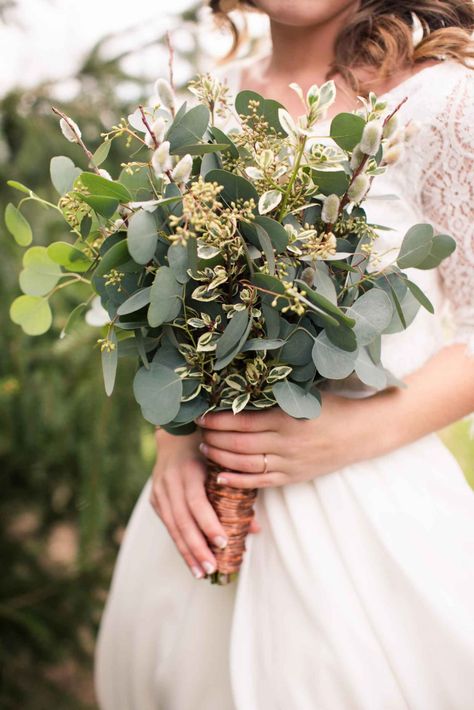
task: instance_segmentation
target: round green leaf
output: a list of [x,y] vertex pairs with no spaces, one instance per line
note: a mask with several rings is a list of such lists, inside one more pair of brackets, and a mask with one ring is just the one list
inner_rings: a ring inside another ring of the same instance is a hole
[[342,379],[348,376],[353,371],[357,355],[357,351],[350,351],[344,350],[338,347],[331,342],[323,330],[315,340],[313,346],[312,355],[314,363],[320,375],[325,378],[333,380]]
[[276,400],[281,409],[291,416],[297,418],[311,419],[319,416],[321,409],[320,401],[316,397],[310,393],[305,391],[302,387],[286,380],[273,384],[272,391]]
[[129,223],[127,241],[129,253],[136,262],[140,264],[146,264],[153,258],[156,248],[158,237],[156,221],[154,215],[144,210],[140,209],[131,216]]
[[174,154],[184,146],[196,144],[200,141],[209,124],[210,116],[209,108],[201,104],[184,113],[176,115],[175,119],[169,128],[165,137],[170,143],[170,153]]
[[75,179],[80,175],[82,171],[74,165],[73,161],[68,156],[56,156],[51,159],[50,164],[50,175],[53,186],[61,196],[72,190]]
[[257,206],[259,197],[254,185],[244,178],[224,170],[217,169],[206,172],[205,179],[206,182],[216,182],[224,187],[220,194],[220,198],[229,204],[233,201],[237,201],[238,199],[247,200],[253,199]]
[[355,363],[355,372],[361,381],[366,384],[377,389],[382,389],[386,387],[387,383],[387,376],[382,366],[374,363],[371,358],[366,348],[361,348]]
[[117,315],[121,316],[136,312],[150,303],[150,299],[151,287],[147,287],[136,292],[120,305],[117,311]]
[[65,242],[55,242],[47,247],[47,255],[52,261],[70,271],[81,273],[87,271],[90,267],[92,263],[89,257],[82,251],[76,247]]
[[40,335],[46,332],[52,324],[52,313],[48,301],[43,298],[26,295],[22,295],[14,300],[10,308],[10,316],[13,322],[21,326],[24,332],[29,335]]
[[174,420],[180,408],[182,392],[182,380],[174,371],[157,362],[151,362],[149,369],[142,367],[135,375],[133,386],[134,395],[141,407],[144,418],[156,425],[166,424]]
[[31,296],[42,296],[48,293],[57,283],[62,275],[61,267],[51,260],[45,247],[36,246],[30,248],[25,254],[23,260],[24,269],[22,271],[19,278],[20,286],[24,293]]
[[347,314],[355,319],[354,331],[359,345],[365,345],[371,342],[375,337],[383,332],[391,322],[393,314],[393,308],[392,303],[388,295],[381,289],[377,288],[373,288],[357,299],[351,307],[347,310]]
[[331,123],[330,134],[332,138],[343,150],[352,151],[356,145],[360,142],[365,125],[364,119],[360,116],[350,113],[340,113],[334,117]]
[[430,253],[432,245],[434,232],[433,227],[429,224],[417,224],[410,228],[407,232],[402,242],[397,260],[397,265],[402,269],[412,267],[416,267],[423,262]]
[[21,246],[28,246],[32,241],[33,237],[31,227],[26,219],[19,209],[10,202],[5,209],[5,221],[7,229],[12,235],[17,243]]
[[329,170],[325,171],[312,169],[312,175],[314,182],[318,185],[319,191],[324,195],[336,194],[336,195],[341,196],[345,194],[349,185],[349,177],[344,171],[338,170]]

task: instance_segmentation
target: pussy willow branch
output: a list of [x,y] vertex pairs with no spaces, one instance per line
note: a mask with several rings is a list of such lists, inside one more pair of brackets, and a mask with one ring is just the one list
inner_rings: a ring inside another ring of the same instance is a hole
[[52,111],[65,121],[69,127],[76,137],[78,143],[84,151],[89,161],[90,166],[96,174],[100,176],[101,174],[94,162],[93,154],[91,152],[87,147],[79,135],[69,119],[68,116],[58,109],[52,105]]

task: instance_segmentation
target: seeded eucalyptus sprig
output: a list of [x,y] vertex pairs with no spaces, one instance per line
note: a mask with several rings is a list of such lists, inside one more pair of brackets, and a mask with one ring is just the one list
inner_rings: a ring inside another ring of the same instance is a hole
[[[73,311],[61,334],[66,337],[85,313],[103,311],[105,319],[99,345],[107,394],[112,393],[119,357],[133,356],[140,363],[132,387],[145,419],[178,435],[194,430],[196,417],[210,410],[261,410],[277,405],[294,417],[311,418],[320,414],[320,388],[327,382],[353,376],[376,391],[399,382],[382,366],[381,337],[408,327],[420,305],[432,312],[431,302],[403,270],[435,268],[455,247],[452,237],[436,234],[430,224],[415,225],[407,232],[399,250],[389,254],[376,251],[379,226],[369,224],[362,205],[374,180],[403,154],[404,129],[397,125],[397,110],[387,114],[387,104],[371,93],[357,112],[336,114],[328,136],[320,136],[320,122],[335,99],[334,82],[311,86],[306,95],[296,83],[291,85],[301,99],[303,113],[296,121],[281,104],[251,91],[240,91],[233,106],[227,87],[208,73],[189,83],[194,105],[179,105],[171,84],[160,78],[151,105],[141,107],[103,134],[103,142],[94,154],[89,150],[76,123],[56,108],[65,139],[77,144],[84,170],[62,155],[51,159],[50,174],[59,199],[54,205],[15,180],[8,184],[24,194],[18,205],[8,204],[5,216],[7,228],[25,251],[19,285],[23,292],[11,305],[11,318],[32,336],[45,332],[53,322],[50,300],[60,288],[89,288],[89,294]],[[31,246],[34,232],[20,209],[29,200],[56,211],[64,226],[64,237],[45,246]],[[104,169],[112,140],[124,140],[130,152],[129,162]],[[224,130],[231,115],[238,119],[239,129]]]

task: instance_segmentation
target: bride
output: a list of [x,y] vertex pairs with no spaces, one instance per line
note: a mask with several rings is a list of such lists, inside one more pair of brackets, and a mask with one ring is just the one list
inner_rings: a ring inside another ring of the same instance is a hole
[[[287,85],[296,81],[305,89],[332,76],[339,92],[331,114],[358,108],[357,96],[373,90],[393,107],[407,97],[399,116],[406,129],[404,158],[379,178],[367,204],[369,220],[395,228],[381,237],[388,246],[397,246],[409,225],[426,221],[457,238],[457,250],[439,269],[412,273],[436,307],[435,317],[422,309],[405,332],[383,336],[384,364],[409,386],[374,394],[346,389],[325,392],[322,417],[314,420],[295,420],[280,411],[209,414],[193,435],[176,437],[157,430],[158,459],[134,510],[120,552],[96,647],[96,683],[101,710],[472,710],[474,706],[474,497],[454,459],[434,432],[474,410],[474,72],[466,66],[473,57],[474,6],[470,1],[438,0],[387,2],[380,0],[256,0],[241,2],[212,0],[211,8],[222,20],[233,7],[253,8],[270,16],[271,52],[229,64],[222,73],[233,93],[244,87],[281,101],[295,116],[301,113],[298,96]],[[216,568],[208,541],[225,546],[225,532],[204,495],[205,456],[218,463],[230,486],[260,488],[244,561],[237,581],[223,588],[202,579]],[[321,135],[327,135],[330,117],[321,122]]]

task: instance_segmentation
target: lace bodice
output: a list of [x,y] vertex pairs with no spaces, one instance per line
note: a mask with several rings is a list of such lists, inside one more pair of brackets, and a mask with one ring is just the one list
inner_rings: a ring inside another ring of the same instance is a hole
[[[408,270],[410,278],[423,288],[435,306],[435,316],[421,309],[407,330],[396,334],[383,336],[384,364],[400,377],[420,366],[446,342],[464,342],[474,355],[474,71],[453,60],[446,60],[417,72],[383,96],[394,108],[404,97],[408,99],[399,111],[400,125],[412,124],[402,160],[376,179],[365,204],[369,219],[375,223],[390,226],[392,231],[382,232],[378,242],[380,251],[397,246],[410,226],[417,222],[429,222],[440,232],[451,234],[457,241],[457,249],[439,268],[431,271]],[[240,90],[240,79],[243,67],[252,63],[252,58],[235,61],[213,71],[227,83],[232,94]],[[321,133],[329,130],[329,120],[320,123]],[[232,127],[232,118],[224,127]]]

